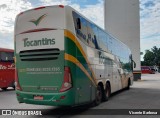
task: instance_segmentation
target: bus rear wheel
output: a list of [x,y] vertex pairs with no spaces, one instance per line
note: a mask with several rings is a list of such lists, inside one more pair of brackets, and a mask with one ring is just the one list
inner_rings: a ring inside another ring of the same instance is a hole
[[99,105],[101,103],[102,99],[102,90],[100,85],[97,86],[97,87],[95,99],[95,103],[94,101],[95,106]]
[[14,91],[15,89],[15,82],[14,82],[12,88],[13,86]]
[[7,89],[7,87],[5,87],[1,88],[1,89],[6,91]]
[[106,87],[104,91],[103,101],[108,101],[109,98],[111,93],[111,92],[110,86],[107,82]]
[[128,81],[128,84],[126,88],[128,91],[130,88],[130,78]]

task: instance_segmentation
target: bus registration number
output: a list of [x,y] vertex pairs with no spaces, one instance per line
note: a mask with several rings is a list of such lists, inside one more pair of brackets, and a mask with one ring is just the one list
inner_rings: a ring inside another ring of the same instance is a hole
[[34,100],[43,100],[43,96],[34,96]]

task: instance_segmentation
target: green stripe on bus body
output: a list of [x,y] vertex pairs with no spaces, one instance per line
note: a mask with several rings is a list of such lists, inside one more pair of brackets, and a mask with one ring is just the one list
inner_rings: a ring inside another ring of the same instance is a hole
[[[92,74],[87,63],[87,62],[79,49],[76,45],[70,38],[66,37],[65,38],[65,45],[66,43],[65,47],[65,51],[66,53],[71,55],[75,57],[76,57],[76,58],[84,67],[88,72],[92,78],[93,78]],[[67,47],[68,46],[70,47]]]
[[[82,71],[87,77],[88,78],[91,80],[89,81],[93,81],[92,82],[95,86],[96,84],[93,79],[93,77],[91,77],[91,72],[87,70],[86,69],[75,57],[66,53],[65,52],[65,56],[64,56],[66,61],[69,61],[73,63],[82,70]],[[78,76],[79,75],[76,75],[76,79]],[[67,63],[66,64],[67,66]],[[74,69],[75,69],[75,68],[74,67]],[[77,72],[77,69],[76,70]],[[77,74],[77,73],[76,72],[76,74]]]
[[75,35],[68,30],[66,30],[64,31],[65,37],[67,37],[71,40],[76,44],[76,46],[79,50],[83,56],[88,65],[90,71],[91,71],[93,79],[93,80],[97,85],[97,82],[95,74],[89,61],[87,58],[87,56],[84,50],[83,49],[82,45],[80,44]]
[[71,55],[78,58],[76,59],[78,60],[82,63],[80,64],[87,64],[87,62],[79,49],[76,45],[70,38],[66,37],[65,38],[65,42],[66,46],[65,49],[66,53]]

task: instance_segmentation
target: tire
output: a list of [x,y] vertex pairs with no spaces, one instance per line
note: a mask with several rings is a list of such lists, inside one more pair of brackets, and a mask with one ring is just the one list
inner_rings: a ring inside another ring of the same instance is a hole
[[14,91],[15,90],[15,86],[13,86]]
[[15,91],[15,81],[13,85],[14,86],[12,86]]
[[103,94],[103,101],[108,101],[109,98],[111,93],[110,85],[107,83],[106,82],[106,87]]
[[130,78],[128,81],[128,86],[127,84],[126,90],[129,90],[130,88]]
[[97,87],[95,99],[94,104],[94,106],[97,106],[101,103],[102,99],[102,90],[99,84]]
[[3,90],[6,91],[7,89],[7,87],[0,88]]

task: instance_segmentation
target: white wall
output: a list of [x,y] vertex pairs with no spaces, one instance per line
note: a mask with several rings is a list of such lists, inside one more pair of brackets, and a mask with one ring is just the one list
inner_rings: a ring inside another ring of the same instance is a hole
[[104,0],[105,5],[104,9],[105,19],[105,27],[106,31],[111,33],[114,36],[119,39],[123,42],[130,47],[131,50],[133,55],[133,59],[136,63],[137,67],[133,70],[136,72],[141,70],[140,67],[140,27],[139,8],[139,0]]

